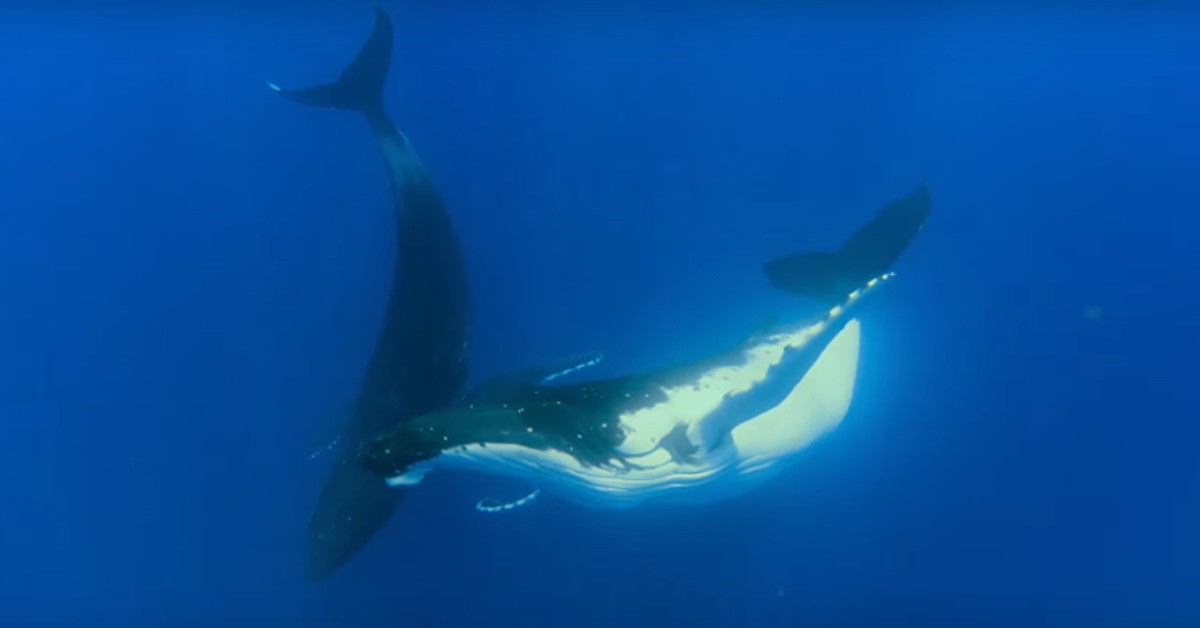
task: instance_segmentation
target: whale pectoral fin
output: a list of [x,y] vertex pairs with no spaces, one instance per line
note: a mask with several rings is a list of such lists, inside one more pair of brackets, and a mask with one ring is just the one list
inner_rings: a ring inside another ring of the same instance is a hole
[[890,202],[849,238],[836,253],[814,252],[794,254],[769,261],[763,266],[768,278],[775,286],[794,294],[835,302],[870,279],[887,273],[923,226],[930,212],[930,194],[927,186],[923,185],[909,195]]
[[558,378],[569,375],[588,367],[593,366],[602,361],[604,354],[600,351],[590,351],[585,353],[571,356],[531,369],[527,372],[532,383],[544,384]]
[[557,360],[547,364],[504,374],[481,383],[464,395],[463,400],[473,402],[485,402],[503,400],[525,387],[543,385],[551,381],[574,373],[585,368],[598,364],[605,355],[599,351],[590,351]]
[[540,489],[536,489],[520,499],[506,502],[501,501],[490,498],[485,498],[476,503],[475,507],[477,511],[489,513],[494,513],[512,510],[526,505],[536,499],[540,493]]

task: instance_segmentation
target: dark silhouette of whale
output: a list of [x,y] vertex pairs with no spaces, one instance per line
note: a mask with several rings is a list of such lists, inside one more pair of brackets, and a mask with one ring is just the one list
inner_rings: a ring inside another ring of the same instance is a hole
[[390,293],[379,336],[358,394],[352,404],[336,442],[333,467],[323,485],[307,526],[306,571],[313,580],[327,576],[361,550],[392,514],[404,492],[389,487],[359,463],[360,447],[383,430],[456,401],[468,373],[469,293],[463,258],[451,218],[427,171],[410,144],[385,112],[382,92],[393,48],[393,26],[387,12],[376,6],[374,31],[336,82],[292,91],[270,84],[273,90],[301,104],[358,111],[365,117],[387,163],[393,192],[397,251]]

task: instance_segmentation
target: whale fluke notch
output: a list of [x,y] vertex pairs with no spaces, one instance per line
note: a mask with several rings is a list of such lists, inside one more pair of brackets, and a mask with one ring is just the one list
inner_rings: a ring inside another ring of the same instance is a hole
[[873,277],[879,276],[889,271],[925,223],[932,207],[928,185],[922,184],[918,189],[906,196],[892,201],[877,213],[875,217],[857,230],[837,252],[820,252],[793,254],[769,261],[764,266],[768,279],[781,289],[798,295],[817,298],[826,301],[836,301],[855,288]]
[[335,82],[297,90],[284,89],[273,83],[269,83],[270,88],[294,101],[305,105],[371,112],[382,111],[382,92],[391,60],[394,35],[392,22],[389,16],[379,5],[374,5],[375,25],[372,33],[363,45],[360,51]]

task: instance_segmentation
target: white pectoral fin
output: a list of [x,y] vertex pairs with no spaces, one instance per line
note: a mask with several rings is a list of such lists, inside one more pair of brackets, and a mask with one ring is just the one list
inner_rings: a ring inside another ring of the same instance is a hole
[[742,466],[748,467],[795,452],[836,427],[847,412],[852,398],[857,372],[860,338],[860,323],[856,319],[849,321],[827,346],[806,374],[781,403],[759,416],[736,427],[731,434],[735,446],[745,461]]

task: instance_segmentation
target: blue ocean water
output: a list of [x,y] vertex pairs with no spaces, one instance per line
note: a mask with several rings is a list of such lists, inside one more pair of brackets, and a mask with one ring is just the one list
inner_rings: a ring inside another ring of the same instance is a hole
[[881,3],[388,3],[398,34],[386,105],[435,175],[466,249],[474,301],[473,376],[598,348],[608,357],[591,375],[612,375],[724,350],[773,315],[799,318],[812,310],[766,285],[760,263],[791,251],[832,248],[886,201],[929,182],[934,215],[896,269],[898,279],[863,312],[863,352],[854,405],[842,425],[761,490],[713,507],[590,512],[546,496],[520,511],[485,517],[471,508],[480,497],[519,486],[454,474],[411,494],[369,548],[326,582],[302,577],[304,524],[328,462],[307,458],[354,395],[377,332],[395,251],[384,165],[360,115],[295,107],[269,92],[266,81],[298,86],[337,74],[371,28],[369,3],[335,4],[6,4],[0,26],[0,292],[0,625],[563,626],[1191,626],[1200,624],[1200,494],[1193,359],[1197,338],[1200,11],[1164,3],[1092,6],[983,3],[890,7]]

